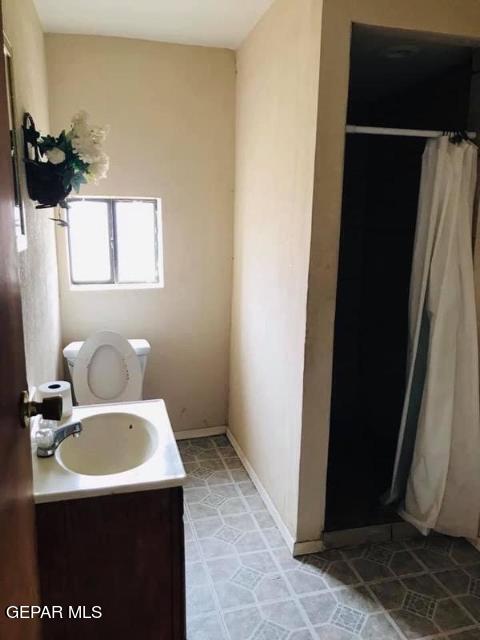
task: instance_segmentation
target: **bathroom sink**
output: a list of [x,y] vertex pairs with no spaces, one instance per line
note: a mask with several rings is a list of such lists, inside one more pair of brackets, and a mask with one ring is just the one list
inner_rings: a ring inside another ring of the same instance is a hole
[[148,491],[181,486],[185,482],[186,476],[164,401],[159,399],[121,403],[73,406],[72,416],[58,426],[81,422],[83,430],[77,438],[70,436],[61,442],[53,456],[44,458],[38,457],[36,447],[32,446],[32,460],[34,497],[36,504],[108,495]]
[[158,445],[158,438],[156,428],[147,420],[138,415],[122,412],[100,414],[82,418],[82,432],[76,437],[69,437],[62,442],[55,454],[58,462],[67,470],[80,474],[95,476],[117,474],[133,469],[147,462],[154,454]]

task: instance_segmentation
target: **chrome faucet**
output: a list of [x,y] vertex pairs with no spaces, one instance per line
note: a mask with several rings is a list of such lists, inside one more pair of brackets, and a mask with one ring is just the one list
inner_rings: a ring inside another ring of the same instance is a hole
[[50,437],[46,436],[37,444],[37,450],[36,452],[38,457],[44,458],[53,456],[58,447],[67,437],[72,436],[78,437],[78,436],[82,430],[82,426],[81,422],[75,422],[51,431]]

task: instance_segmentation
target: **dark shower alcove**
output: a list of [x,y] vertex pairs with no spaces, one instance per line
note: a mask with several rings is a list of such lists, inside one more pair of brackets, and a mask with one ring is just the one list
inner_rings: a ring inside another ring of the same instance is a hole
[[[335,326],[326,517],[326,532],[399,521],[394,509],[382,507],[381,498],[391,479],[403,405],[408,337],[408,302],[422,156],[426,138],[375,135],[346,135],[343,196]],[[401,59],[387,55],[403,44],[407,35],[355,26],[352,43],[348,122],[355,125],[436,130],[466,129],[469,105],[472,51],[468,48],[431,40],[414,42],[413,35],[408,38],[411,55]]]

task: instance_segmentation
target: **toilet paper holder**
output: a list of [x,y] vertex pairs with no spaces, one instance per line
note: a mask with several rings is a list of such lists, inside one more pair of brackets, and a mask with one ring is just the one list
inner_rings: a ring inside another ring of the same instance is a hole
[[61,396],[55,396],[44,398],[41,402],[31,401],[29,399],[29,395],[27,391],[22,391],[20,401],[20,415],[22,426],[29,429],[31,418],[37,415],[41,415],[46,420],[51,420],[60,421],[62,417],[63,404],[63,400]]

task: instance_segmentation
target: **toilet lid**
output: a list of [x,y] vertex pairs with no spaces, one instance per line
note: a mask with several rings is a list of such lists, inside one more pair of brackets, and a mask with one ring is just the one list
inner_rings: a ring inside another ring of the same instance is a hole
[[111,331],[100,331],[88,338],[81,348],[75,361],[72,378],[76,399],[79,404],[90,404],[133,401],[140,400],[142,396],[142,383],[143,379],[140,362],[137,355],[127,340],[119,334]]

